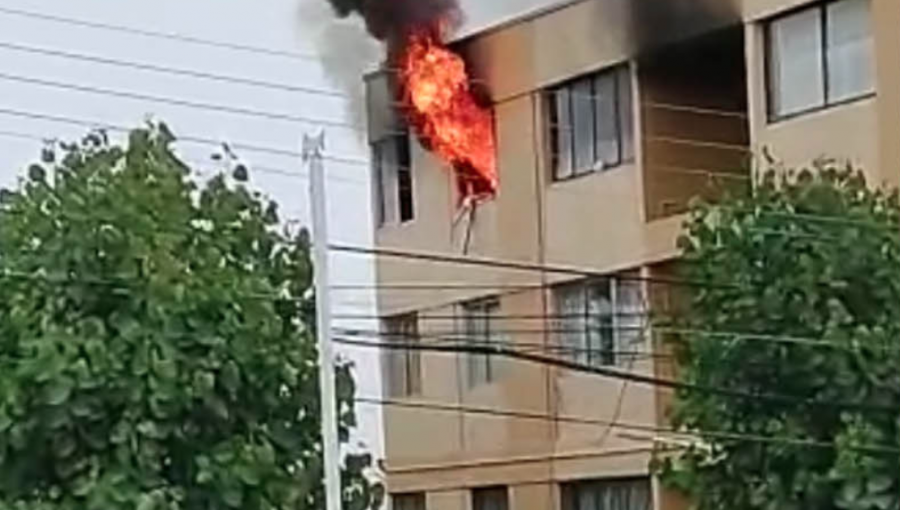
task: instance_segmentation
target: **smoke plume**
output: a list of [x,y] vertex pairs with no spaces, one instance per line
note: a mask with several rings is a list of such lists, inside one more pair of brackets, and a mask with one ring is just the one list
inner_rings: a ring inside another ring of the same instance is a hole
[[375,38],[388,44],[389,48],[403,39],[410,31],[424,27],[436,28],[455,28],[461,22],[461,11],[456,0],[328,0],[337,15],[344,18],[353,15],[358,15],[363,19],[369,33]]
[[301,0],[298,5],[298,19],[302,32],[308,35],[316,47],[325,77],[336,87],[347,94],[346,110],[355,125],[365,125],[365,114],[364,89],[361,77],[380,63],[383,57],[383,48],[368,33],[359,19],[336,19],[332,10],[322,0]]

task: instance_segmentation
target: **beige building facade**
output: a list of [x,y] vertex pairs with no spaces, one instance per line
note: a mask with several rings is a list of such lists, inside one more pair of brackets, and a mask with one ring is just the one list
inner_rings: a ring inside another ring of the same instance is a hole
[[[428,344],[500,344],[585,365],[664,378],[672,378],[673,366],[648,318],[670,312],[678,301],[671,269],[678,256],[676,242],[688,202],[695,196],[715,197],[728,190],[749,187],[765,154],[787,166],[802,165],[822,156],[835,156],[860,165],[873,184],[898,185],[900,176],[900,0],[734,0],[582,0],[545,10],[453,43],[470,64],[478,85],[494,104],[500,189],[495,199],[461,211],[452,172],[405,133],[392,114],[378,75],[369,78],[370,128],[377,191],[376,245],[379,249],[445,255],[453,261],[379,255],[377,263],[378,303],[385,338]],[[385,353],[386,404],[384,409],[387,483],[395,510],[635,510],[681,508],[685,502],[661,489],[649,467],[666,423],[667,389],[498,356],[410,350]],[[504,267],[484,260],[512,262]]]

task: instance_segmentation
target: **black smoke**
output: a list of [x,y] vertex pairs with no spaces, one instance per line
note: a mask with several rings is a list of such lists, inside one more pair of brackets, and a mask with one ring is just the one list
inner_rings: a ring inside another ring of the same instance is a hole
[[438,30],[440,26],[455,28],[461,19],[461,13],[457,0],[328,0],[338,16],[343,17],[358,15],[364,20],[368,31],[374,38],[388,43],[389,47],[403,40],[410,31],[423,29]]
[[696,36],[708,31],[741,24],[740,2],[736,0],[624,0],[629,7],[631,22],[630,36],[638,53],[652,51],[679,39]]

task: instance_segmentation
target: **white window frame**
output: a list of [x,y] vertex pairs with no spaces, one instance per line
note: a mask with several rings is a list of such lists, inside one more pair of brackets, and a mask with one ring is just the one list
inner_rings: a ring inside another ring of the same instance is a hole
[[[403,224],[414,220],[416,213],[415,191],[411,166],[411,142],[408,132],[405,130],[397,133],[392,133],[370,143],[371,160],[372,166],[374,215],[376,227],[394,224]],[[392,152],[393,158],[384,153]]]
[[[546,90],[546,132],[548,136],[547,147],[552,181],[564,181],[590,174],[612,170],[635,160],[635,139],[634,104],[631,66],[628,62],[577,77]],[[611,157],[602,150],[603,143],[611,141],[614,145],[615,156]],[[601,138],[600,127],[615,129],[615,135],[611,138]],[[598,92],[600,86],[612,86],[611,94],[604,95]],[[603,107],[609,110],[605,116],[600,113]],[[605,120],[609,121],[608,125],[600,125]],[[588,140],[587,144],[578,142]]]
[[[554,288],[554,305],[556,317],[556,338],[564,357],[581,364],[596,366],[616,366],[635,359],[642,346],[646,344],[644,333],[647,328],[646,319],[647,310],[645,289],[642,281],[620,276],[584,279],[559,285]],[[591,300],[592,292],[599,291],[608,298],[608,310],[599,312],[591,309],[597,305]],[[577,311],[572,309],[563,302],[572,299],[573,295],[580,301]],[[626,303],[625,292],[634,292],[633,303]]]
[[[875,55],[873,25],[871,16],[872,0],[829,0],[783,13],[764,21],[763,27],[764,39],[765,76],[768,118],[770,122],[776,122],[871,97],[876,93],[874,66]],[[779,71],[777,49],[775,45],[775,29],[779,23],[785,23],[813,13],[817,14],[818,26],[817,32],[819,38],[817,55],[819,59],[817,74],[821,82],[817,84],[820,89],[818,93],[821,97],[811,101],[811,106],[786,111],[778,107],[780,90],[778,81]],[[868,36],[863,42],[868,53],[868,84],[855,92],[846,93],[840,97],[835,97],[831,85],[832,51],[836,49],[830,45],[829,35],[833,27],[830,23],[829,13],[836,5],[858,2],[865,3],[868,8],[867,12]]]

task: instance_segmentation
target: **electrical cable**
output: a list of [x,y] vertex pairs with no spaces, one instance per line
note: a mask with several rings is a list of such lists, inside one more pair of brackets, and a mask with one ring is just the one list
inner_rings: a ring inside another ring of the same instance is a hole
[[[0,114],[14,117],[53,122],[83,127],[90,129],[101,129],[123,133],[129,133],[136,128],[106,122],[96,121],[67,116],[19,110],[0,106]],[[242,151],[294,158],[298,159],[302,158],[302,153],[298,150],[294,150],[258,145],[251,142],[218,140],[188,134],[176,136],[176,142],[191,143],[219,148],[227,145],[234,149]],[[323,160],[344,164],[369,167],[370,163],[366,160],[347,158],[326,154],[322,156]]]
[[4,41],[0,41],[0,48],[12,51],[85,62],[110,66],[192,78],[218,82],[236,84],[295,93],[340,98],[347,98],[346,94],[336,91],[259,80],[240,76],[226,75],[188,69],[172,67],[143,62],[121,60],[108,57],[26,45]]
[[86,20],[8,7],[0,6],[0,13],[8,15],[28,18],[57,23],[129,34],[145,37],[169,40],[179,42],[270,56],[319,62],[320,58],[315,55],[294,52],[208,39],[171,32],[154,31],[132,27]]
[[97,95],[121,98],[132,100],[149,102],[212,112],[230,114],[276,121],[281,121],[344,129],[352,131],[360,131],[362,127],[342,122],[325,119],[319,119],[308,117],[220,104],[209,103],[165,96],[158,96],[137,92],[69,83],[0,72],[0,80],[8,81]]
[[[440,262],[457,264],[461,266],[477,266],[528,272],[541,272],[584,277],[609,278],[611,274],[592,270],[560,265],[544,265],[515,261],[486,258],[467,257],[431,252],[406,251],[388,248],[371,248],[342,244],[329,244],[330,251],[362,255],[370,255],[415,260],[429,262]],[[632,281],[660,283],[690,287],[734,289],[738,287],[712,282],[702,282],[660,277],[647,277],[618,274],[614,276],[624,281]]]
[[[501,417],[518,418],[533,420],[557,421],[566,423],[619,428],[651,433],[664,433],[687,437],[693,437],[702,440],[712,438],[726,440],[744,441],[810,447],[834,449],[838,446],[834,442],[776,437],[734,432],[706,430],[693,432],[655,425],[649,425],[565,415],[554,415],[536,412],[425,402],[418,402],[396,399],[385,399],[366,397],[356,397],[355,402],[376,405],[472,414]],[[900,453],[900,448],[886,445],[848,445],[849,449],[862,452],[894,455]],[[550,456],[547,460],[555,458]]]
[[383,342],[361,341],[357,339],[345,337],[334,337],[334,342],[346,345],[391,350],[428,351],[455,354],[463,353],[501,356],[536,364],[552,366],[576,372],[591,374],[611,379],[626,380],[640,384],[682,391],[702,392],[730,398],[775,402],[785,404],[844,409],[875,411],[888,414],[896,414],[896,409],[891,406],[868,404],[856,402],[825,402],[811,398],[769,393],[755,393],[720,387],[715,387],[627,372],[603,366],[587,365],[566,360],[516,351],[505,346],[463,345],[433,345],[405,342]]
[[[275,167],[253,163],[240,162],[252,172],[258,172],[270,174],[304,179],[308,179],[308,172],[304,170],[296,171]],[[14,138],[26,140],[30,140],[45,143],[53,143],[53,139],[33,134],[21,132],[5,130],[0,130],[0,137]],[[208,165],[215,165],[215,161],[200,161],[196,159],[191,159],[179,156],[179,160],[189,165],[191,169],[203,173],[208,172],[201,167]],[[328,176],[329,181],[333,181],[349,183],[361,185],[367,181],[360,179],[354,179],[332,175]],[[224,172],[227,170],[223,167],[220,171]]]

